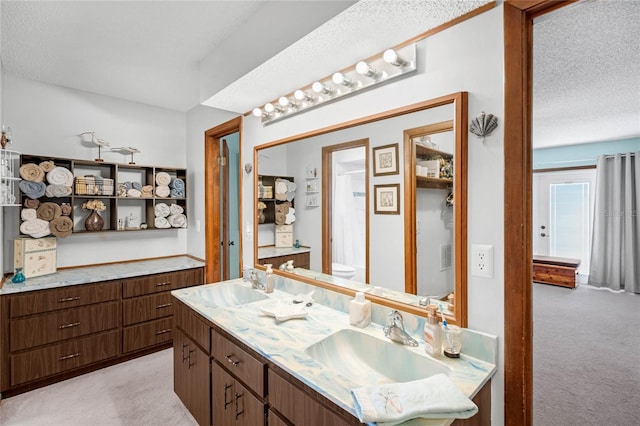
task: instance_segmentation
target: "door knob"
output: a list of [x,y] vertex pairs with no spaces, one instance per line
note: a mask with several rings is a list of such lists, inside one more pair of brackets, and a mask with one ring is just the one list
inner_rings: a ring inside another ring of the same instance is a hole
[[235,242],[234,244],[234,241],[230,241],[228,245],[230,246],[234,246]]
[[543,237],[547,237],[551,236],[549,234],[541,233],[540,236]]

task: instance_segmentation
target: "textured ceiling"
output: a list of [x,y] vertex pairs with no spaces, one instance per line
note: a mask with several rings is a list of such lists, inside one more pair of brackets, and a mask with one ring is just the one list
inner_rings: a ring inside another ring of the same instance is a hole
[[[334,72],[403,42],[486,4],[489,0],[444,1],[440,0],[361,0],[328,22],[211,97],[204,104],[232,111],[245,112],[287,93],[294,91]],[[258,93],[260,97],[256,99],[256,87],[261,88]]]
[[534,67],[533,144],[536,148],[560,145],[620,139],[640,136],[640,0],[587,0],[543,16],[534,23]]

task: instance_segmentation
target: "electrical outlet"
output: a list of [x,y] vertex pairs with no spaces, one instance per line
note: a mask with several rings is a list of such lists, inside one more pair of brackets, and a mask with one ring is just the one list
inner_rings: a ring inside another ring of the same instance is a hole
[[493,251],[494,253],[494,247],[490,245],[472,244],[472,275],[478,277],[493,278],[494,260]]

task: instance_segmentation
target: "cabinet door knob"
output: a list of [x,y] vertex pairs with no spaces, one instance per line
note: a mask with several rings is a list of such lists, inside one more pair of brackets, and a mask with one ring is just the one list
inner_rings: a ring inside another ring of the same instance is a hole
[[171,332],[171,328],[166,328],[168,329],[164,329],[156,332],[155,334],[158,335],[164,334],[170,332]]
[[60,357],[59,360],[60,361],[62,361],[78,357],[82,354],[79,352],[77,353],[76,353]]
[[156,286],[159,287],[164,286],[171,285],[171,283],[172,282],[169,281],[165,282],[157,283]]
[[166,303],[164,304],[163,304],[156,306],[156,309],[160,309],[172,306],[172,303]]
[[239,399],[244,396],[243,394],[239,394],[236,392],[234,393],[235,409],[235,419],[237,420],[240,415],[243,414],[244,410],[240,411],[237,410],[239,410],[238,403]]
[[224,408],[226,411],[227,406],[231,404],[231,401],[227,401],[227,390],[233,386],[225,382],[224,387]]
[[59,299],[59,303],[62,303],[71,301],[75,301],[80,300],[80,296],[77,296],[73,297],[63,298]]

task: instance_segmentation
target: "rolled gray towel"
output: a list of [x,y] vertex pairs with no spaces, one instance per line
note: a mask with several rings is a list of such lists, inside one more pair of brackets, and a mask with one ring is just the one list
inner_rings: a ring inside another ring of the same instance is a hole
[[175,189],[171,189],[170,192],[170,197],[173,198],[184,198],[184,190]]
[[46,187],[45,194],[47,197],[52,198],[66,197],[71,195],[72,191],[72,188],[68,186],[57,184],[51,184]]
[[36,199],[41,197],[45,195],[46,188],[46,184],[43,182],[34,182],[25,180],[19,181],[19,187],[23,194],[32,199]]
[[132,182],[132,188],[136,190],[141,191],[142,187],[142,184],[138,182]]
[[128,191],[128,190],[133,188],[132,183],[128,181],[126,182],[121,183],[122,186]]
[[170,187],[173,189],[180,190],[184,190],[185,186],[184,180],[177,178],[171,180]]

